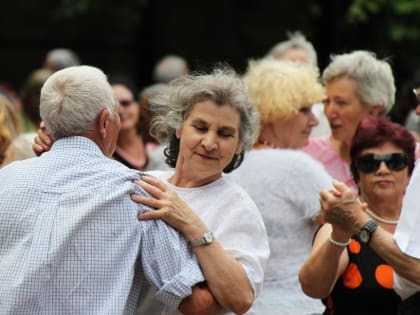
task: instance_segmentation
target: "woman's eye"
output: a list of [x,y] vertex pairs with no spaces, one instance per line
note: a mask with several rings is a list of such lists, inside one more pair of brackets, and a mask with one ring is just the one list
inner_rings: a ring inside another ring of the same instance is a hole
[[311,108],[307,107],[304,107],[300,109],[300,112],[304,114],[308,114],[311,113]]
[[195,129],[201,132],[205,132],[207,129],[207,127],[203,126],[196,126],[198,125],[194,126]]
[[224,138],[233,137],[234,137],[234,134],[231,132],[219,132],[219,136]]

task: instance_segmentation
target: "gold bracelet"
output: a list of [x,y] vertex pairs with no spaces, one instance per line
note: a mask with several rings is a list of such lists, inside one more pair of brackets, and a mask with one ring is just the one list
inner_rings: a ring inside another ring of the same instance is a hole
[[329,234],[328,239],[331,243],[337,246],[343,247],[347,247],[351,242],[351,238],[347,239],[349,240],[345,242],[339,242],[333,239],[332,236],[332,232],[333,232],[332,230]]

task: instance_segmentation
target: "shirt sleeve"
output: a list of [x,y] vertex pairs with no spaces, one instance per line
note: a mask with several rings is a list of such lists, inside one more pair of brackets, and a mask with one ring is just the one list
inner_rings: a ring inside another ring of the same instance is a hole
[[141,221],[142,227],[142,232],[140,248],[141,260],[145,276],[151,284],[157,288],[156,298],[172,309],[176,310],[180,302],[192,292],[191,288],[196,284],[205,280],[196,258],[189,247],[184,237],[179,233],[161,220],[151,220],[147,221]]
[[410,182],[406,191],[404,198],[400,217],[394,234],[394,238],[401,251],[408,255],[416,258],[420,258],[420,248],[417,243],[420,239],[420,206],[418,202],[418,192],[420,188],[420,167],[419,160],[417,160],[415,168],[411,177]]

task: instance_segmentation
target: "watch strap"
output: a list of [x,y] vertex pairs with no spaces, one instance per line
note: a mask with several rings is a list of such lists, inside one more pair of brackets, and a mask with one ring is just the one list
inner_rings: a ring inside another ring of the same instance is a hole
[[212,243],[214,239],[214,236],[212,232],[211,231],[207,231],[209,232],[204,233],[202,238],[198,240],[192,241],[190,243],[191,248],[193,248],[204,245],[208,245]]
[[[359,236],[362,242],[366,244],[369,244],[371,238],[373,233],[377,228],[378,226],[377,222],[373,220],[369,220],[363,225],[359,234]],[[364,237],[362,237],[362,234],[368,234]]]

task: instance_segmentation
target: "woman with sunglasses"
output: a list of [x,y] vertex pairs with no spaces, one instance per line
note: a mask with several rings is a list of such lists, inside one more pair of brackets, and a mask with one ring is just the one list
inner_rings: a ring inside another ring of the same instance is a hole
[[354,179],[358,186],[361,204],[369,204],[366,212],[371,218],[365,231],[355,236],[339,222],[333,224],[325,223],[316,233],[311,254],[300,270],[299,277],[303,289],[306,294],[314,298],[321,298],[326,307],[323,315],[349,315],[378,314],[385,315],[397,314],[397,307],[401,298],[393,291],[393,269],[368,246],[370,233],[378,226],[393,234],[399,218],[404,194],[414,167],[415,159],[415,142],[410,132],[400,125],[392,122],[386,118],[376,118],[370,117],[361,121],[356,131],[350,148],[351,170]]

